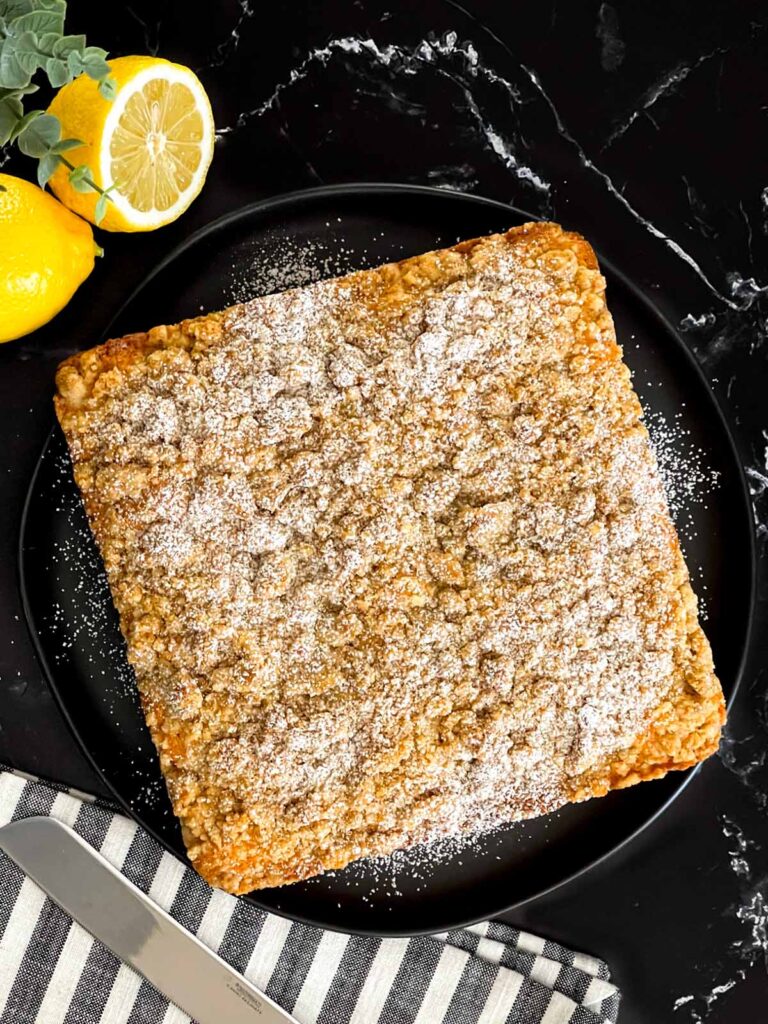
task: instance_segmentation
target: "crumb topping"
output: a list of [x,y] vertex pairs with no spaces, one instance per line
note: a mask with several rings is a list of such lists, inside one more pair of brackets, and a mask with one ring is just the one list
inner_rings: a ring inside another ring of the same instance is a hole
[[149,722],[193,859],[222,861],[215,883],[237,891],[298,877],[439,835],[479,831],[556,808],[573,796],[575,782],[635,742],[689,659],[685,571],[649,441],[604,301],[604,282],[592,258],[578,258],[573,239],[554,225],[532,226],[398,264],[250,301],[219,314],[115,342],[64,365],[59,375],[60,413],[92,526],[101,548]]

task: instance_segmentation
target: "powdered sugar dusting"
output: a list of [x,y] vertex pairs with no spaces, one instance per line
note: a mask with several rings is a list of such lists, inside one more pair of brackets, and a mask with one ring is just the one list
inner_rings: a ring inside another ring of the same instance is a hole
[[[54,463],[56,479],[61,482],[56,489],[56,513],[66,517],[70,529],[60,541],[54,541],[52,561],[48,568],[54,572],[55,587],[62,600],[68,600],[68,607],[56,601],[43,623],[56,640],[58,649],[54,654],[55,663],[63,661],[68,651],[82,643],[98,645],[109,631],[108,624],[114,612],[108,583],[100,557],[93,543],[78,494],[64,484],[71,477],[71,463],[63,454]],[[109,682],[123,694],[137,697],[134,674],[125,658],[124,643],[106,653],[110,663],[121,666],[117,674],[110,672]],[[98,669],[102,679],[107,677],[106,669]],[[65,585],[64,576],[75,583],[71,586]],[[43,458],[52,458],[47,451]]]
[[[720,485],[719,474],[709,463],[707,452],[692,441],[690,430],[684,426],[684,410],[678,410],[671,419],[659,411],[648,413],[644,418],[659,468],[671,514],[675,522],[683,549],[697,537],[696,522],[697,510],[706,507]],[[689,569],[696,582],[700,619],[705,622],[708,617],[708,595],[706,585],[703,581],[701,566],[690,564]]]
[[375,261],[366,248],[351,248],[344,241],[341,217],[335,222],[326,222],[327,231],[335,230],[338,234],[312,238],[298,238],[282,234],[269,237],[237,254],[235,266],[227,297],[230,303],[243,303],[257,297],[300,287],[347,273],[351,270],[364,269],[381,261]]
[[678,529],[684,538],[692,539],[694,527],[693,510],[702,503],[706,508],[706,502],[719,486],[719,474],[708,465],[708,457],[705,450],[690,440],[691,431],[683,425],[684,414],[682,410],[674,414],[671,420],[659,411],[646,414],[645,421],[659,468],[671,513],[676,522]]
[[[372,275],[306,286],[249,302],[225,314],[154,335],[128,372],[109,379],[108,394],[63,418],[80,483],[102,551],[172,798],[186,828],[190,855],[204,862],[213,883],[235,890],[283,881],[412,843],[492,830],[504,822],[549,811],[567,801],[585,773],[595,772],[598,789],[607,760],[632,743],[671,684],[679,637],[668,609],[685,574],[670,544],[665,499],[620,361],[605,356],[613,342],[599,275],[579,264],[558,229],[546,228],[523,257],[499,236],[469,252],[424,258]],[[594,354],[576,341],[592,331]],[[246,843],[248,874],[237,864]],[[73,395],[94,384],[73,380]]]
[[[54,447],[46,450],[42,459],[51,460],[54,482],[52,491],[56,517],[65,521],[68,528],[55,531],[62,538],[52,542],[50,561],[44,569],[51,573],[53,589],[58,596],[38,624],[41,631],[45,631],[53,642],[46,645],[52,657],[52,667],[68,666],[71,652],[95,651],[98,655],[78,659],[78,668],[86,673],[98,694],[98,702],[119,730],[123,725],[123,713],[134,719],[140,712],[135,676],[126,658],[124,639],[117,634],[113,623],[115,611],[103,563],[95,546],[84,513],[79,495],[70,485],[72,469],[69,457]],[[155,757],[150,758],[151,742],[147,736],[146,745],[138,744],[129,764],[136,777],[142,780],[137,801],[146,807],[158,804],[164,797],[162,778],[158,777]]]
[[245,302],[255,297],[306,285],[338,274],[338,254],[321,240],[297,242],[288,237],[272,239],[266,244],[255,249],[246,261],[238,260],[238,269],[230,288],[229,298],[232,303]]

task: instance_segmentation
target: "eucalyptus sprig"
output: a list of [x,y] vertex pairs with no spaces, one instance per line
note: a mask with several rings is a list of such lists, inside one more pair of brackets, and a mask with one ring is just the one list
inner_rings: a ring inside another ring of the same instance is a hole
[[42,189],[61,163],[69,169],[69,182],[80,192],[94,191],[100,193],[95,213],[96,224],[103,218],[111,189],[103,189],[96,184],[87,165],[74,166],[63,154],[84,144],[78,139],[61,137],[61,125],[56,117],[40,109],[25,110],[25,98],[39,89],[32,79],[41,71],[53,88],[59,88],[84,73],[99,83],[99,91],[108,101],[114,98],[117,90],[106,59],[107,51],[87,44],[85,35],[65,35],[64,28],[67,7],[66,0],[0,0],[0,147],[15,143],[22,153],[38,160],[37,179]]

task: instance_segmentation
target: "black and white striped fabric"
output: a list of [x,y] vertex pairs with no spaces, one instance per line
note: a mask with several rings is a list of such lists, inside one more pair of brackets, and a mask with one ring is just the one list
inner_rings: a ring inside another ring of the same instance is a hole
[[[271,915],[209,886],[113,808],[92,798],[4,770],[0,775],[0,825],[31,815],[50,815],[66,823],[161,906],[303,1024],[589,1024],[604,1024],[617,1020],[619,995],[603,962],[493,921],[445,934],[407,939],[375,939],[319,930]],[[10,860],[0,853],[0,1021],[9,1024],[180,1024],[190,1019],[62,912]]]

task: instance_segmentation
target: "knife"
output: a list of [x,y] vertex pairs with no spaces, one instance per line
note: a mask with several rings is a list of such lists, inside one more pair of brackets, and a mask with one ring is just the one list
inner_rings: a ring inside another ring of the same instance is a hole
[[158,990],[200,1024],[283,1024],[297,1020],[257,989],[147,897],[70,828],[50,817],[34,816],[0,827],[0,847],[53,901],[123,961],[129,964]]

